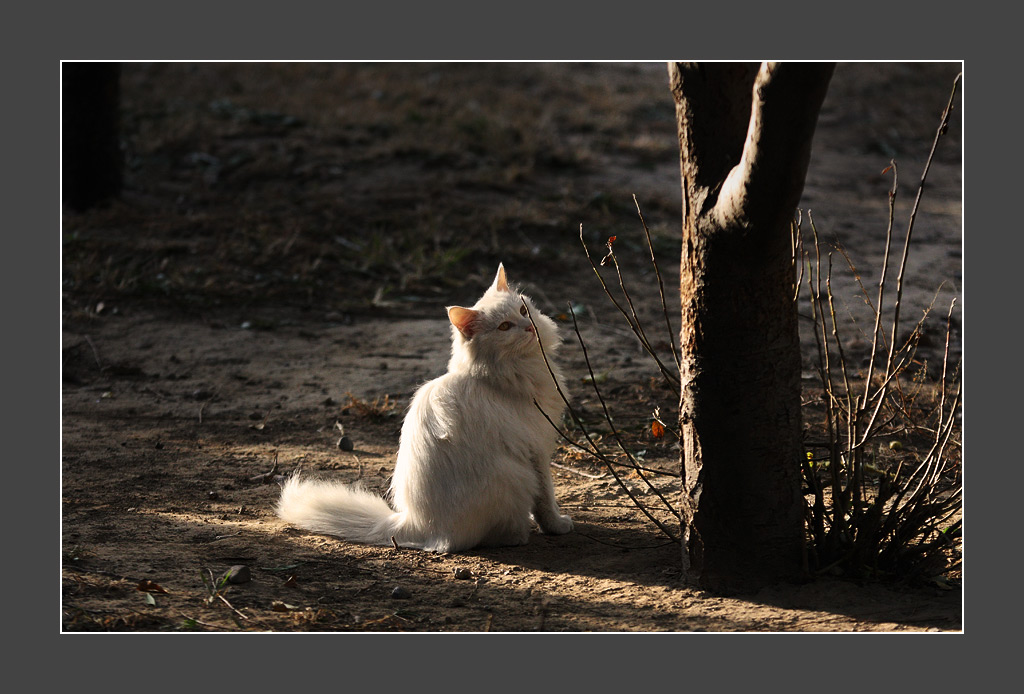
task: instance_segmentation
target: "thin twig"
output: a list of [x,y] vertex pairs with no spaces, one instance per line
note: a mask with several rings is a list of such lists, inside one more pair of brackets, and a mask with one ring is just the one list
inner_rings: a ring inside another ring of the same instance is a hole
[[[664,503],[667,508],[671,509],[675,517],[680,517],[678,513],[655,486],[645,477],[641,471],[639,463],[625,446],[609,412],[605,401],[598,386],[585,344],[579,332],[575,314],[570,304],[569,308],[575,331],[582,350],[587,367],[591,377],[591,383],[602,407],[605,418],[611,429],[611,433],[621,451],[625,454],[632,464],[638,475],[647,485]],[[620,481],[623,487],[634,501],[636,501],[629,489]],[[674,536],[666,530],[666,534],[674,538]]]
[[205,627],[222,630],[230,630],[229,628],[205,622],[185,614],[185,613],[179,611],[179,614],[187,620],[194,623]]
[[893,312],[892,336],[888,360],[891,363],[895,346],[902,300],[904,274],[914,225],[923,194],[928,173],[940,139],[946,132],[961,74],[958,74],[956,78],[946,107],[944,111],[921,176],[915,200],[910,213],[902,257],[899,272],[897,277],[896,296]]
[[[575,509],[588,510],[598,508],[631,509],[636,508],[635,504],[629,503],[623,503],[619,504],[613,503],[588,503],[584,502],[577,504],[566,504],[561,507],[565,509]],[[670,513],[666,509],[651,507],[647,507],[651,512]]]
[[104,368],[101,361],[99,356],[98,351],[93,341],[89,335],[85,335],[84,338],[85,341],[89,346],[92,352],[98,368],[102,371]]
[[279,452],[275,450],[274,453],[274,461],[272,467],[268,472],[257,475],[250,478],[250,481],[262,484],[268,484],[273,481],[275,476],[279,473],[279,464],[278,460]]
[[626,545],[603,540],[578,530],[575,530],[576,533],[591,540],[601,544],[622,549],[636,549],[640,550],[647,549],[655,549],[667,546],[673,544],[678,544],[678,541],[672,540],[666,542],[653,545]]
[[[614,297],[593,260],[583,237],[583,227],[581,223],[579,237],[589,262],[603,289],[608,298],[625,319],[631,330],[640,342],[645,351],[654,359],[666,381],[678,396],[680,392],[680,387],[679,379],[674,379],[644,336],[641,326],[634,324],[629,315]],[[609,250],[618,273],[618,266],[609,242]],[[622,281],[621,272],[619,272],[620,287],[625,291]]]
[[943,411],[946,395],[946,389],[947,367],[949,356],[949,349],[951,332],[952,316],[956,300],[955,296],[951,302],[947,318],[947,326],[941,378],[940,383],[940,399],[938,407],[938,418],[941,423],[943,416]]
[[218,593],[217,597],[234,612],[238,616],[245,620],[249,620],[250,618],[231,605],[231,603],[225,598],[223,594]]
[[634,193],[633,199],[644,230],[650,254],[652,264],[654,268],[658,282],[660,298],[666,325],[670,349],[677,368],[677,371],[681,373],[681,363],[680,358],[677,352],[675,342],[676,336],[673,331],[667,307],[664,290],[664,286],[659,267],[655,257],[650,233],[645,221],[635,194]]
[[802,218],[802,210],[797,209],[797,218],[791,225],[791,243],[792,263],[794,267],[795,276],[794,287],[794,303],[798,300],[802,283],[803,269]]
[[[555,375],[549,361],[541,338],[528,304],[524,299],[523,304],[526,308],[528,317],[533,326],[543,360],[559,394],[570,415],[580,428],[588,442],[597,454],[598,459],[602,459],[598,447],[584,427],[581,420],[572,407],[563,391],[558,379]],[[618,483],[627,493],[637,506],[643,510],[633,493],[619,476],[612,465],[606,467]],[[645,515],[653,522],[669,537],[675,539],[674,535],[662,523],[645,511]],[[534,405],[563,438],[568,439],[554,423],[535,400]],[[586,358],[586,350],[578,331],[577,325],[577,334]],[[574,318],[574,326],[576,326],[575,314],[569,306]],[[591,368],[591,377],[593,373]]]
[[593,448],[588,448],[575,441],[562,431],[540,407],[534,400],[535,406],[561,438],[570,446],[596,459],[605,465],[612,466],[625,467],[634,470],[638,469],[648,474],[677,478],[681,478],[681,474],[642,466],[633,463],[626,463],[615,460],[602,453],[597,443],[589,437],[589,433],[583,428],[582,422],[574,412],[568,412],[580,428],[588,442]]
[[[674,375],[670,373],[647,338],[646,333],[635,309],[631,296],[626,288],[623,276],[611,243],[609,241],[609,255],[615,268],[621,290],[629,307],[633,320],[631,324],[635,326],[635,332],[649,355],[653,358],[667,383],[678,392],[679,388],[680,372]],[[673,356],[676,353],[673,348]]]
[[[815,285],[811,290],[811,298],[816,327],[820,316],[820,333],[815,331],[819,354],[819,371],[828,400],[827,415],[827,431],[830,444],[830,463],[829,470],[831,475],[833,504],[838,507],[833,511],[833,530],[844,532],[843,523],[836,524],[836,518],[845,519],[847,506],[839,475],[841,460],[839,449],[838,417],[839,413],[838,400],[833,389],[827,334],[821,296],[821,271],[820,244],[812,215],[808,214],[814,240],[815,262],[813,277]],[[809,287],[812,280],[812,273],[808,272]]]
[[551,462],[552,467],[573,473],[591,479],[601,479],[605,477],[607,473],[596,474],[588,473],[578,469],[568,466],[553,462]]
[[[828,256],[828,269],[826,277],[826,294],[832,325],[832,334],[837,350],[843,380],[846,402],[847,421],[846,442],[853,442],[856,437],[856,426],[859,418],[855,412],[847,366],[847,361],[843,347],[843,342],[840,336],[834,304],[834,297],[831,286],[832,266],[832,257],[831,252]],[[864,481],[860,461],[860,456],[850,451],[847,455],[847,462],[850,467],[850,482],[847,488],[851,493],[849,508],[853,511],[854,516],[859,515]]]
[[209,403],[213,401],[213,400],[219,392],[219,388],[213,392],[200,408],[198,418],[199,424],[203,423],[204,412]]
[[237,532],[229,534],[222,535],[218,535],[213,538],[215,542],[222,539],[226,539],[231,537],[235,537],[241,535],[241,531],[237,531]]
[[890,166],[893,172],[893,183],[889,193],[889,209],[885,248],[882,267],[879,280],[877,307],[874,308],[875,314],[871,353],[865,380],[865,386],[860,408],[862,410],[867,409],[868,395],[872,378],[877,351],[877,342],[880,336],[884,339],[881,329],[881,320],[888,263],[891,251],[892,232],[894,224],[895,206],[895,201],[898,189],[898,170],[895,160],[890,160]]

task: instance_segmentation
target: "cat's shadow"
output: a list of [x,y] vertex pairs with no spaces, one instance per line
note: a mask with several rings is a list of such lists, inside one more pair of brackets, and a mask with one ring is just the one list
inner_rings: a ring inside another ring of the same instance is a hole
[[477,548],[461,553],[465,556],[476,556],[519,567],[554,573],[575,575],[601,579],[617,579],[645,585],[674,586],[680,582],[681,546],[657,531],[645,528],[632,529],[608,526],[576,520],[573,531],[564,535],[544,535],[535,529],[527,545],[513,547]]

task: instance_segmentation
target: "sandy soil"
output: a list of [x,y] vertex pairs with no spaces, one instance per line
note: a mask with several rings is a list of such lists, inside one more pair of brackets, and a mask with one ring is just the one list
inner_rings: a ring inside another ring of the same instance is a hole
[[[122,75],[127,176],[124,199],[99,211],[65,215],[63,330],[62,629],[66,631],[954,631],[962,629],[961,572],[955,566],[936,584],[854,581],[833,574],[744,596],[714,596],[680,584],[680,549],[640,512],[608,472],[567,445],[557,453],[554,470],[558,497],[577,525],[569,536],[533,536],[528,546],[444,555],[352,544],[291,529],[273,515],[280,476],[299,469],[384,490],[393,466],[403,411],[418,384],[443,372],[450,344],[443,305],[472,302],[489,282],[499,260],[549,314],[564,318],[572,398],[585,420],[599,425],[599,406],[565,312],[568,301],[581,310],[580,333],[617,423],[657,476],[659,491],[671,500],[678,488],[678,449],[649,433],[651,411],[672,412],[672,398],[599,286],[578,243],[580,223],[594,252],[612,234],[644,317],[656,325],[661,310],[632,197],[635,193],[654,236],[668,289],[678,284],[679,181],[672,106],[664,65],[301,66],[131,64]],[[839,66],[823,110],[803,202],[822,237],[847,247],[866,286],[876,286],[887,222],[890,159],[896,159],[901,183],[896,216],[900,250],[910,205],[958,65]],[[961,123],[956,117],[932,167],[905,280],[905,313],[913,323],[934,300],[943,331],[950,298],[959,296],[961,277]],[[864,307],[857,283],[838,260],[834,286],[856,351]],[[921,345],[921,362],[932,375],[942,361],[942,339]],[[810,330],[804,334],[808,392],[814,388]],[[249,579],[216,588],[222,575],[238,565]],[[634,477],[630,488],[655,507],[657,499]],[[653,512],[672,528],[671,514]]]

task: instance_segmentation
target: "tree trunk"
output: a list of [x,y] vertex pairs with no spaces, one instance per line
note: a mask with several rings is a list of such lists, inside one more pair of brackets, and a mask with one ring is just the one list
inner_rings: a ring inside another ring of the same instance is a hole
[[122,177],[122,165],[119,141],[119,87],[120,67],[118,63],[69,63],[62,64],[62,200],[72,210],[84,210],[115,197],[120,193]]
[[778,581],[799,578],[803,571],[803,503],[801,488],[800,348],[794,296],[791,226],[804,182],[817,116],[834,68],[833,64],[672,64],[669,68],[680,142],[683,206],[681,273],[682,330],[682,387],[680,421],[683,443],[684,574],[688,581],[719,593],[748,592]]

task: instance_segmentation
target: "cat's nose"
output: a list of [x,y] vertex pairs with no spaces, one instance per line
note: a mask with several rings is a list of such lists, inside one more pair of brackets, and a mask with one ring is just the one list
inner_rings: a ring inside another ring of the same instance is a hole
[[535,334],[535,329],[533,325],[532,324],[525,327],[526,331],[530,332]]

